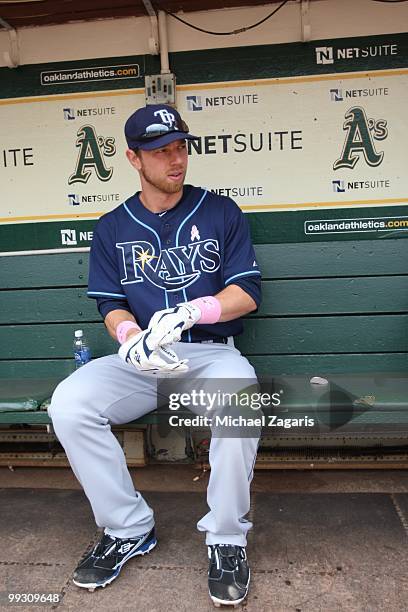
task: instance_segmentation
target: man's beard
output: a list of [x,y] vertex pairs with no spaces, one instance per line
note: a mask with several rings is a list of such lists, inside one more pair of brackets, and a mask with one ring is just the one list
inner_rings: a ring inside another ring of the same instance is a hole
[[153,186],[157,189],[167,194],[171,194],[179,192],[182,189],[185,177],[185,171],[182,176],[182,177],[179,181],[175,183],[166,181],[166,179],[162,179],[156,178],[150,175],[143,165],[140,171],[144,178],[146,182]]

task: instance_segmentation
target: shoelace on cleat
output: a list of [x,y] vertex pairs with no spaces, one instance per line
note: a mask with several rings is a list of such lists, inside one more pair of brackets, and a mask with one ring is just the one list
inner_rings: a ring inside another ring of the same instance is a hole
[[[217,569],[221,569],[231,571],[238,570],[240,562],[246,559],[246,556],[243,548],[238,546],[224,545],[213,545],[212,549],[215,555],[216,561]],[[224,553],[228,550],[227,554]]]
[[105,533],[101,540],[95,545],[93,549],[88,550],[83,557],[84,560],[90,553],[95,557],[105,558],[114,554],[118,555],[118,550],[124,541],[118,538],[113,538]]

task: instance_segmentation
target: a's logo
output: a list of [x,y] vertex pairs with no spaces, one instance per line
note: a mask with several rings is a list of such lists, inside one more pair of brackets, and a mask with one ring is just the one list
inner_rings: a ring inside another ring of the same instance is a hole
[[333,101],[343,101],[342,89],[330,89],[330,94],[332,102]]
[[152,244],[146,241],[117,243],[116,246],[121,252],[123,275],[120,283],[124,285],[147,281],[160,288],[169,291],[178,291],[191,285],[204,273],[214,273],[220,268],[219,242],[213,239],[196,241],[184,246],[173,247],[163,250],[157,256]]
[[167,109],[161,109],[159,110],[154,112],[154,116],[160,116],[161,122],[167,125],[172,129],[176,122],[174,114],[169,112]]
[[333,64],[334,62],[333,47],[317,47],[315,48],[316,56],[316,60],[317,64]]
[[333,180],[332,183],[333,191],[336,192],[340,193],[345,192],[344,180]]
[[76,245],[77,243],[76,229],[64,229],[60,231],[61,235],[61,241],[63,245]]
[[75,120],[75,113],[74,109],[70,108],[65,108],[63,109],[64,119],[67,120]]
[[196,225],[193,225],[191,231],[191,241],[194,241],[195,239],[200,240],[200,236],[199,231]]
[[201,96],[191,95],[190,96],[186,96],[187,109],[190,111],[199,111],[203,110],[202,101]]
[[111,157],[116,153],[115,138],[98,136],[93,126],[87,125],[80,128],[77,133],[77,137],[76,145],[79,149],[79,153],[75,171],[68,179],[68,184],[79,183],[87,183],[93,171],[95,172],[98,179],[105,182],[111,179],[113,172],[113,167],[108,168],[105,164],[104,156]]
[[388,136],[387,121],[382,119],[376,120],[367,117],[363,108],[357,107],[353,107],[346,112],[343,128],[347,133],[341,157],[334,162],[333,169],[346,168],[353,169],[362,155],[368,165],[374,167],[380,165],[383,159],[384,152],[376,152],[374,140],[382,141]]
[[80,205],[79,196],[76,194],[68,194],[68,204],[71,205]]

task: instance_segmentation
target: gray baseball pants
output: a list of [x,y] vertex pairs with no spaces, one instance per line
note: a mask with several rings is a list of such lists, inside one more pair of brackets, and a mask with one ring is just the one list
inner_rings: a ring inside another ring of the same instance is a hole
[[[136,491],[127,468],[123,450],[111,430],[111,425],[124,424],[139,418],[157,408],[157,379],[136,370],[133,366],[126,364],[115,354],[92,361],[79,369],[59,384],[54,393],[49,410],[55,432],[65,450],[71,466],[91,504],[97,525],[105,528],[105,533],[122,538],[136,537],[149,531],[154,525],[153,512],[140,493]],[[206,544],[225,543],[245,546],[247,533],[253,524],[244,518],[250,508],[250,489],[260,432],[256,430],[253,435],[240,437],[212,436],[209,455],[211,469],[207,493],[207,502],[210,510],[197,524],[198,530],[206,532]],[[189,359],[189,373],[179,376],[180,392],[188,388],[188,381],[197,377],[212,388],[216,387],[216,379],[236,379],[235,391],[242,389],[242,379],[256,381],[254,369],[235,347],[231,339],[228,344],[178,343],[175,347],[180,359]]]

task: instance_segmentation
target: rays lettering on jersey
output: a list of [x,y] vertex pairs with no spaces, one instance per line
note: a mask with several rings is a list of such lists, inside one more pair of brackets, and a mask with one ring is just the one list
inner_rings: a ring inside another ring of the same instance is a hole
[[202,273],[214,273],[220,268],[219,244],[217,239],[206,239],[186,245],[161,250],[157,256],[153,245],[147,241],[137,241],[117,243],[116,247],[121,250],[121,260],[123,268],[123,276],[121,280],[122,285],[147,281],[160,288],[169,291],[177,291],[193,284],[199,279]]

